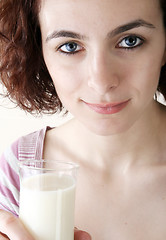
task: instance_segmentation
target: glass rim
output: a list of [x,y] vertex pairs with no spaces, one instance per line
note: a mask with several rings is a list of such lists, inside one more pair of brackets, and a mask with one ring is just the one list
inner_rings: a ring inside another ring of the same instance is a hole
[[[24,169],[24,168],[32,170],[36,170],[53,171],[69,171],[80,168],[79,167],[79,164],[73,162],[67,161],[54,160],[38,159],[40,160],[34,159],[31,159],[27,160],[23,160],[18,163],[20,169]],[[43,164],[48,162],[49,163],[53,162],[54,164],[53,168],[49,167],[43,167]],[[58,166],[63,168],[57,168],[56,170],[56,163],[57,165]],[[42,164],[42,166],[40,167],[35,165]]]

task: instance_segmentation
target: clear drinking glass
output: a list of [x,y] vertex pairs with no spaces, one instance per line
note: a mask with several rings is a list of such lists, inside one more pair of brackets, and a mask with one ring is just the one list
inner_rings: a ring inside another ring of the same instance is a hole
[[19,216],[21,220],[25,226],[36,240],[74,240],[74,215],[75,199],[76,179],[77,175],[78,165],[73,163],[67,162],[44,160],[28,160],[20,163],[20,205]]

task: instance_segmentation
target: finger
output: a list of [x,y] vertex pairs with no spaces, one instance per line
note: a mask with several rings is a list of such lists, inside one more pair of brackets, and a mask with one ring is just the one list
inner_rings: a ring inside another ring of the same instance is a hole
[[75,227],[74,236],[74,240],[91,240],[91,236],[86,232],[78,229],[76,228]]
[[[0,210],[0,232],[1,232],[9,237],[9,239],[16,240],[23,240],[21,239],[28,240],[35,240],[32,237],[25,228],[21,222],[19,218],[17,218],[10,213],[2,210]],[[3,237],[2,234],[1,236]]]
[[0,234],[0,240],[9,240],[9,239],[5,234],[1,233]]

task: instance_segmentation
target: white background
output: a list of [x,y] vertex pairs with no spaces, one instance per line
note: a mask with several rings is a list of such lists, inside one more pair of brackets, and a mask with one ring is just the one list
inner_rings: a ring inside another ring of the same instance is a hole
[[58,126],[66,121],[71,118],[71,115],[67,115],[65,118],[62,114],[56,115],[58,114],[50,115],[46,115],[38,117],[33,116],[30,114],[28,114],[18,108],[17,109],[13,103],[12,103],[7,99],[0,97],[0,155],[1,155],[5,148],[19,137],[21,136],[29,133],[47,126],[53,127],[54,126]]

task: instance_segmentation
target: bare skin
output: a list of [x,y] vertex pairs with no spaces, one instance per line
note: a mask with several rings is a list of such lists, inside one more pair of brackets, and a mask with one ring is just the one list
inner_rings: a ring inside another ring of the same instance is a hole
[[[139,124],[139,122],[129,130],[127,134],[131,133],[130,138],[122,140],[122,135],[119,148],[115,144],[116,137],[112,137],[114,141],[114,145],[111,144],[111,137],[107,138],[108,143],[101,147],[102,137],[94,135],[85,129],[81,124],[74,120],[59,128],[48,131],[45,142],[45,146],[44,157],[50,159],[61,159],[65,160],[69,159],[80,164],[77,189],[76,208],[76,221],[75,225],[79,228],[88,231],[94,240],[134,240],[162,240],[166,238],[165,221],[166,223],[166,192],[165,188],[166,176],[166,152],[163,139],[165,139],[166,128],[164,124],[160,124],[166,117],[165,108],[158,106],[160,114],[158,121],[153,121],[140,132],[135,131]],[[142,136],[142,142],[138,145],[137,140],[137,136]],[[106,148],[109,152],[109,156],[106,155]],[[78,149],[77,153],[74,149]]]
[[[0,210],[0,240],[5,240],[9,239],[14,240],[34,240],[27,230],[25,228],[19,219],[19,218],[16,217],[12,215],[12,214],[2,210]],[[89,234],[84,231],[77,229],[75,229],[74,236],[74,240],[91,240],[91,238]]]
[[[79,0],[70,2],[66,0],[58,1],[54,9],[52,0],[46,1],[42,0],[39,16],[41,27],[43,43],[43,52],[46,64],[51,75],[59,96],[65,107],[73,114],[75,118],[63,126],[48,131],[46,136],[43,157],[49,159],[57,159],[68,160],[79,163],[80,167],[78,179],[76,205],[76,220],[75,225],[79,228],[89,232],[94,240],[166,240],[166,197],[166,151],[165,147],[166,137],[166,108],[155,102],[153,98],[157,87],[161,68],[165,63],[165,34],[159,1],[155,0],[140,1],[126,0],[83,1]],[[138,20],[147,24],[127,30],[121,28],[124,24],[134,22]],[[134,48],[126,50],[131,45],[123,41],[126,36],[130,36],[130,43],[133,43],[132,39],[133,35],[138,37],[133,45]],[[72,37],[67,32],[79,33]],[[140,38],[145,39],[142,43]]]
[[8,239],[17,240],[22,239],[29,240],[33,240],[33,239],[28,232],[24,227],[20,220],[14,216],[12,214],[2,210],[0,210],[0,239],[4,240]]
[[[56,0],[41,0],[41,6],[39,16],[42,38],[43,56],[59,96],[65,107],[76,117],[63,126],[48,131],[45,139],[43,157],[47,159],[69,160],[78,163],[80,167],[77,186],[75,226],[90,233],[93,240],[166,240],[166,190],[165,186],[166,180],[166,150],[165,146],[166,138],[166,112],[165,107],[155,102],[153,98],[157,88],[161,68],[165,63],[165,31],[162,20],[162,14],[158,0],[90,0]],[[21,234],[19,238],[11,236],[12,226],[9,231],[1,219],[2,226],[0,230],[14,240],[21,239]],[[75,237],[79,237],[79,231],[75,231]],[[15,227],[19,226],[18,221]],[[85,237],[90,238],[87,234]]]

